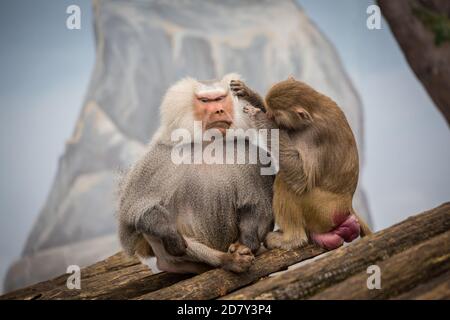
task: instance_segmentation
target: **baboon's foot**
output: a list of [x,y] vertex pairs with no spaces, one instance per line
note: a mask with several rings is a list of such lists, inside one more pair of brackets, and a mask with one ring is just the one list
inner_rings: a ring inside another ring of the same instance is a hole
[[226,270],[238,273],[246,272],[250,267],[253,263],[255,258],[250,249],[246,246],[242,244],[238,243],[233,243],[229,248],[227,253],[224,254],[222,260],[222,267]]
[[250,248],[238,242],[231,244],[228,250],[228,253],[234,254],[232,253],[237,253],[241,255],[252,255]]

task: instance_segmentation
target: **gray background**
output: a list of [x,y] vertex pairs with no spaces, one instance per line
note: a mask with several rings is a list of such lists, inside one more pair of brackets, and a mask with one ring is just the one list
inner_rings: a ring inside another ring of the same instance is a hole
[[[90,1],[32,0],[17,0],[2,3],[0,12],[0,147],[2,151],[0,157],[0,279],[13,260],[19,257],[27,236],[45,200],[57,167],[58,157],[63,153],[65,140],[70,137],[80,110],[95,58]],[[366,25],[366,8],[372,1],[345,0],[340,2],[304,0],[299,2],[306,12],[336,47],[344,65],[363,101],[365,116],[365,170],[362,177],[368,196],[375,228],[382,229],[411,215],[450,199],[450,150],[449,145],[450,131],[410,69],[384,21],[381,30],[367,30]],[[82,29],[72,31],[65,28],[66,7],[71,4],[80,5],[82,12]]]

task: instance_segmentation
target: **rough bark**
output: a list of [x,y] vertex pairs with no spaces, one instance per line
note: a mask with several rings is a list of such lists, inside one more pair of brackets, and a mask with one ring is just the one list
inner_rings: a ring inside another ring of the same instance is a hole
[[450,9],[449,0],[443,0],[422,1],[416,0],[378,0],[379,6],[406,58],[412,69],[427,91],[429,95],[444,116],[450,126]]
[[81,290],[71,290],[67,288],[66,284],[69,274],[63,275],[52,280],[44,282],[19,290],[10,293],[0,297],[0,299],[47,300],[48,299],[129,299],[170,285],[178,281],[183,280],[193,275],[186,275],[162,273],[153,275],[150,270],[136,259],[128,257],[122,252],[117,254],[86,268],[81,269]]
[[146,265],[140,264],[128,268],[124,268],[85,279],[82,278],[80,290],[70,290],[65,285],[53,289],[42,294],[38,299],[107,299],[129,299],[156,290],[163,288],[193,275],[183,274],[172,274],[166,273],[152,274]]
[[253,285],[237,291],[223,298],[227,299],[301,299],[308,298],[321,291],[346,279],[373,264],[382,261],[419,243],[444,232],[450,229],[450,203],[446,203],[438,207],[408,219],[401,223],[360,240],[356,243],[338,249],[312,263],[278,276],[265,279]]
[[396,300],[408,300],[412,299],[417,300],[435,300],[439,299],[446,300],[450,299],[450,271],[449,271],[423,284],[419,285],[415,288],[394,298]]
[[[120,252],[104,260],[98,262],[81,270],[81,274],[84,279],[100,274],[139,264],[138,260],[127,256],[124,252]],[[39,298],[44,292],[54,289],[55,287],[59,287],[65,285],[69,275],[65,274],[48,281],[41,282],[24,288],[13,291],[0,297],[0,299],[18,299],[31,300]]]
[[367,283],[370,275],[365,270],[336,285],[332,286],[312,297],[315,300],[343,300],[366,299],[387,299],[396,296],[413,288],[419,284],[427,281],[437,276],[450,269],[450,230],[444,233],[399,253],[384,261],[376,264],[380,269],[380,289],[375,288],[369,289]]
[[310,244],[307,248],[289,251],[278,249],[266,252],[257,257],[251,268],[245,273],[237,274],[220,269],[215,269],[204,273],[194,278],[179,282],[171,286],[142,296],[138,298],[142,300],[161,299],[213,299],[224,295],[239,288],[254,282],[267,275],[287,268],[291,265],[316,256],[326,251]]
[[[67,274],[52,280],[4,295],[0,299],[209,299],[220,297],[227,299],[261,299],[344,298],[389,298],[426,299],[437,298],[444,299],[450,297],[449,280],[450,238],[450,203],[446,203],[438,207],[408,219],[396,225],[322,256],[318,256],[325,250],[312,246],[292,251],[272,250],[264,253],[258,257],[248,273],[236,274],[220,269],[212,270],[197,276],[162,273],[154,275],[135,259],[131,259],[120,253],[81,270],[81,290],[68,290],[66,286]],[[382,270],[382,290],[373,290],[367,293],[367,267],[376,263]],[[304,260],[308,260],[304,264],[278,275],[266,276]],[[317,259],[309,259],[317,255]]]

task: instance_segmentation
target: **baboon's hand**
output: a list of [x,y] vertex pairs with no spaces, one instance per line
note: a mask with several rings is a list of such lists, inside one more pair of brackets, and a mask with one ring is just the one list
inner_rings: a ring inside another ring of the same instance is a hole
[[231,80],[230,83],[230,88],[233,94],[234,95],[242,99],[247,100],[251,95],[253,93],[242,81],[238,80]]
[[257,114],[263,112],[260,109],[256,108],[249,104],[248,104],[243,107],[243,109],[244,113],[248,114],[248,116],[252,118],[256,118]]
[[254,262],[254,256],[249,248],[239,243],[235,243],[230,246],[228,252],[223,256],[222,267],[226,270],[238,273],[246,272]]
[[238,242],[231,244],[228,250],[228,253],[235,254],[233,253],[237,253],[241,255],[252,255],[250,248]]
[[265,113],[260,109],[253,106],[249,104],[248,104],[243,107],[243,112],[247,114],[249,116],[250,120],[254,122],[258,122],[262,124],[264,124],[263,127],[267,127],[269,126],[265,124],[267,124],[271,123],[268,119]]
[[238,97],[240,99],[244,100],[256,108],[261,109],[264,113],[266,110],[263,100],[260,95],[245,85],[243,81],[237,80],[231,80],[230,83],[230,89],[233,95]]
[[165,249],[170,255],[177,256],[181,256],[185,254],[187,246],[186,242],[182,236],[177,231],[173,231],[161,238],[162,242]]
[[249,118],[251,123],[255,128],[262,129],[276,129],[278,128],[274,121],[269,119],[267,116],[267,114],[260,109],[253,106],[249,104],[248,104],[243,107],[243,112],[247,114]]

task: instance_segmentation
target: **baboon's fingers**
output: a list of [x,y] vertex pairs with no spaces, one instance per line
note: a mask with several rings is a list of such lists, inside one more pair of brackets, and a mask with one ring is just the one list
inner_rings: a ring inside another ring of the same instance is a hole
[[253,255],[251,251],[247,246],[242,244],[238,242],[231,244],[228,250],[229,253],[235,253],[241,255]]

